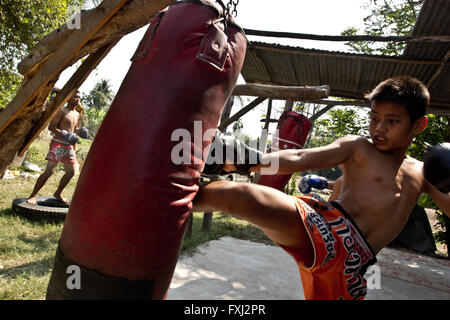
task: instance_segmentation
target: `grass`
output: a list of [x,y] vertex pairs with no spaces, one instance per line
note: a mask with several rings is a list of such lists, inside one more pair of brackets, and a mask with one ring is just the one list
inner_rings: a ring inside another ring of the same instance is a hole
[[[15,214],[11,209],[12,201],[17,198],[27,197],[33,189],[36,179],[30,178],[17,178],[10,180],[0,180],[0,300],[37,300],[44,299],[53,264],[53,260],[58,241],[63,227],[63,223],[42,223],[29,221]],[[202,231],[203,213],[193,213],[192,236],[184,239],[181,250],[181,255],[192,255],[198,246],[221,237],[226,236],[268,244],[273,244],[259,229],[247,222],[215,211],[210,231]],[[44,136],[32,143],[27,160],[42,167],[46,164],[44,157],[48,150],[49,137]],[[59,170],[48,181],[38,195],[50,196],[54,193],[64,172],[61,166]],[[90,145],[89,141],[82,141],[78,154],[81,169]],[[75,176],[63,192],[64,197],[71,198],[79,176]]]

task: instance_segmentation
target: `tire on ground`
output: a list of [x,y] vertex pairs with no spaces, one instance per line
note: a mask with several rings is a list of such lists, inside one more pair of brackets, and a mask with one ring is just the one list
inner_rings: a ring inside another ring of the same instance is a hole
[[66,204],[53,197],[38,196],[36,199],[37,205],[30,204],[25,201],[29,198],[18,198],[13,200],[12,205],[12,210],[19,215],[23,217],[32,221],[49,222],[63,222],[65,219],[68,211],[69,205]]

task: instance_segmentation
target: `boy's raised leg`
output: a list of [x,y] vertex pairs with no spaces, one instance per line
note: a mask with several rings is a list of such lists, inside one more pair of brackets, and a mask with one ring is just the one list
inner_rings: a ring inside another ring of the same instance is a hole
[[211,183],[200,189],[194,200],[194,206],[193,210],[200,211],[212,211],[217,210],[248,221],[256,225],[272,240],[278,244],[289,248],[299,253],[305,266],[310,266],[314,258],[314,252],[312,246],[311,241],[299,214],[295,203],[295,199],[278,190],[268,187],[260,185],[244,183],[238,183],[227,181],[217,181]]

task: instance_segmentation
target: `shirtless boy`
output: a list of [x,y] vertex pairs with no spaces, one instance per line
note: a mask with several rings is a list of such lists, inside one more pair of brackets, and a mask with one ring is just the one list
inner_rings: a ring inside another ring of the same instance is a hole
[[[414,136],[421,133],[427,127],[427,109],[429,101],[429,93],[425,86],[416,79],[408,77],[395,77],[380,83],[368,96],[371,105],[370,140],[356,136],[344,137],[324,147],[299,150],[286,150],[262,155],[260,163],[251,167],[250,171],[257,172],[276,159],[279,163],[278,173],[292,173],[309,169],[329,168],[342,164],[344,173],[340,192],[335,202],[326,202],[316,196],[290,196],[266,186],[226,181],[217,181],[202,187],[194,200],[194,210],[206,211],[219,210],[244,219],[258,226],[274,241],[294,257],[299,267],[306,299],[363,299],[366,294],[366,282],[363,276],[368,266],[376,262],[376,254],[396,237],[408,220],[408,216],[422,193],[428,193],[434,201],[446,214],[450,216],[450,195],[439,191],[423,177],[423,163],[405,155]],[[221,170],[232,171],[240,167],[226,161]]]
[[62,196],[62,192],[74,175],[76,170],[77,162],[76,156],[73,145],[78,141],[78,136],[74,133],[79,129],[80,123],[80,115],[75,109],[80,102],[80,93],[77,91],[70,99],[66,107],[63,107],[51,121],[48,128],[53,133],[54,137],[51,141],[49,151],[46,157],[47,165],[45,170],[36,181],[36,184],[27,202],[31,204],[37,204],[36,199],[39,191],[53,174],[59,162],[63,163],[65,171],[64,175],[61,179],[58,187],[53,196],[65,203],[69,201]]

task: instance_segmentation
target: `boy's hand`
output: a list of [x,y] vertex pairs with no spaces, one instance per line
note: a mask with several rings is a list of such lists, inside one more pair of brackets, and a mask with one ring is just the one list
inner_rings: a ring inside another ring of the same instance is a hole
[[79,141],[79,137],[74,133],[69,132],[66,130],[62,130],[60,133],[61,138],[62,138],[68,143],[72,145],[74,145]]
[[424,157],[424,176],[428,182],[441,192],[446,193],[450,192],[450,143],[441,143],[430,148],[426,153]]
[[210,148],[208,157],[205,162],[203,173],[206,174],[222,174],[234,172],[242,174],[248,173],[252,167],[256,166],[261,162],[262,153],[255,149],[248,147],[242,142],[231,136],[227,136],[216,132]]
[[85,127],[81,127],[78,131],[79,138],[80,137],[84,139],[87,139],[89,137],[89,133],[87,128]]

